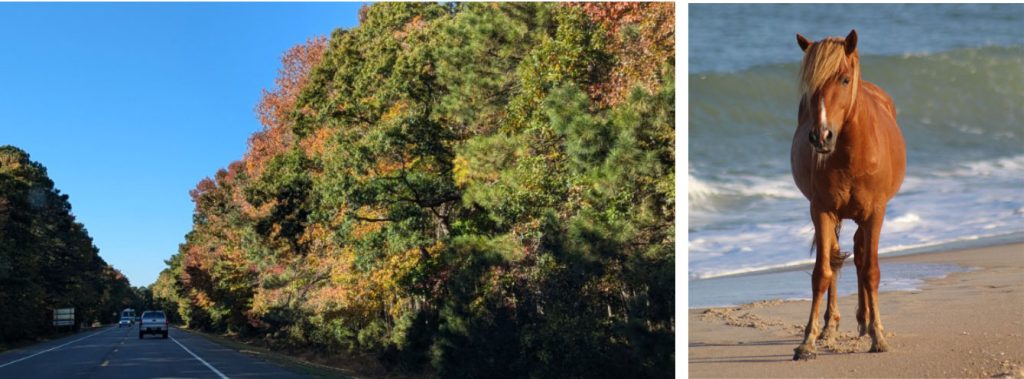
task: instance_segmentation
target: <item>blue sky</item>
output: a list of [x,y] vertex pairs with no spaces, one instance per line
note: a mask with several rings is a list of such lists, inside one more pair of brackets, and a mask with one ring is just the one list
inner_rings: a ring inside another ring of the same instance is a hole
[[329,36],[333,29],[355,27],[361,3],[154,3],[138,4],[116,3],[42,4],[4,3],[0,5],[0,145],[10,144],[23,149],[47,168],[58,189],[69,195],[75,216],[86,227],[104,259],[125,274],[134,286],[151,285],[191,228],[193,206],[187,192],[200,180],[244,155],[248,136],[261,128],[254,110],[264,88],[272,88],[283,51],[316,35]]

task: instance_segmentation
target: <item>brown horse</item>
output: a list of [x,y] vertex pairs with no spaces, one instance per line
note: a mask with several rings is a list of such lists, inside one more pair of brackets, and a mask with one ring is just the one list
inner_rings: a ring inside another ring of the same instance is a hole
[[854,251],[858,282],[858,302],[857,317],[861,337],[867,333],[872,339],[871,352],[883,352],[889,349],[884,337],[878,304],[878,288],[880,276],[877,253],[880,233],[888,202],[900,189],[905,173],[906,155],[903,137],[895,119],[895,107],[890,97],[879,87],[861,79],[859,56],[856,49],[857,35],[855,29],[845,38],[827,38],[813,43],[797,33],[797,41],[804,53],[800,71],[801,100],[799,107],[798,124],[791,146],[791,168],[796,185],[810,202],[810,214],[815,229],[814,242],[816,257],[812,278],[812,304],[803,342],[795,350],[794,360],[815,358],[815,340],[819,337],[818,314],[822,298],[827,290],[829,299],[825,316],[825,329],[820,336],[828,347],[834,342],[840,318],[836,303],[836,285],[839,271],[845,256],[840,251],[838,237],[842,219],[853,219],[858,227],[854,237]]

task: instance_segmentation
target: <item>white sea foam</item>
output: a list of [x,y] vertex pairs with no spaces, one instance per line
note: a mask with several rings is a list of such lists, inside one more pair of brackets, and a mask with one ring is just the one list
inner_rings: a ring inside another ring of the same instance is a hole
[[740,185],[736,190],[740,193],[746,196],[763,196],[794,199],[798,199],[803,198],[801,194],[796,188],[791,177],[785,177],[762,181],[753,181],[747,185]]
[[713,271],[695,275],[689,279],[707,279],[744,274],[768,271],[778,270],[797,267],[814,263],[814,259],[803,259],[780,264],[756,267],[749,267],[730,270]]
[[947,172],[937,172],[937,176],[978,177],[986,177],[1015,178],[1019,180],[1024,180],[1024,155],[1017,155],[1017,156],[987,160],[977,161],[962,163],[952,170]]
[[922,222],[921,217],[914,213],[908,212],[885,222],[883,225],[887,228],[889,232],[901,232],[911,230]]
[[[1024,234],[1024,155],[962,163],[948,170],[930,172],[912,166],[900,194],[890,202],[879,245],[879,254],[890,254],[911,251],[942,250],[942,246]],[[745,193],[760,194],[739,202],[718,202],[718,208],[699,207],[691,209],[690,239],[689,254],[689,279],[694,280],[788,268],[813,263],[813,256],[809,254],[813,231],[807,210],[808,202],[798,193],[788,176],[785,189],[781,175],[759,179],[751,178],[720,183],[709,180],[702,182],[714,193],[741,196]],[[846,219],[839,241],[842,251],[852,251],[852,237],[858,226]],[[789,196],[769,196],[773,193],[785,193]],[[755,184],[743,189],[742,182]]]
[[758,177],[750,176],[734,178],[728,181],[714,181],[699,178],[691,173],[688,178],[689,190],[688,195],[692,208],[711,210],[717,209],[720,204],[716,203],[720,198],[727,197],[736,200],[748,199],[755,200],[763,197],[793,199],[803,199],[802,195],[795,186],[791,176]]
[[691,174],[688,178],[688,196],[691,203],[705,199],[718,192],[714,188]]

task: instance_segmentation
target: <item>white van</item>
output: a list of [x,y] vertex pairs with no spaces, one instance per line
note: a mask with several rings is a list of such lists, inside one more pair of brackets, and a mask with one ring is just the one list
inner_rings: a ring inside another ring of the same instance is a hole
[[125,326],[130,327],[134,326],[136,318],[135,310],[131,308],[125,308],[121,313],[121,317],[118,326],[119,328]]

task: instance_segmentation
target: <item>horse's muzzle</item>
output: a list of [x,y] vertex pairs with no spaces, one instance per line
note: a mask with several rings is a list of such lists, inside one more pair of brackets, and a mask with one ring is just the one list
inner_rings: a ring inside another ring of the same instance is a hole
[[816,152],[824,154],[830,153],[835,147],[836,136],[831,127],[825,127],[820,129],[812,129],[809,134],[809,141],[814,148]]

